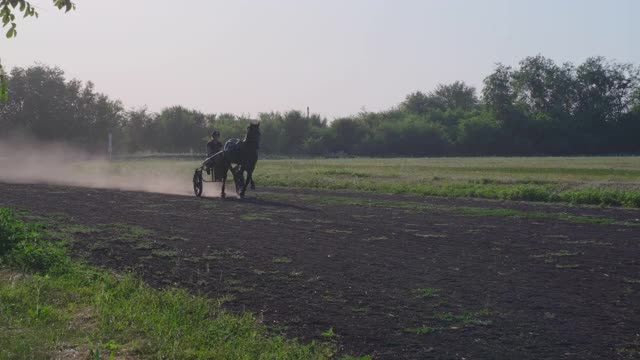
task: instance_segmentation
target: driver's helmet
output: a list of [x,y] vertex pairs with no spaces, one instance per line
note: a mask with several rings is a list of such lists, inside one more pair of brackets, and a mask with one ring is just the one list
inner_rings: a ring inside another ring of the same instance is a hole
[[211,137],[218,137],[220,136],[220,132],[218,130],[214,129],[211,134]]

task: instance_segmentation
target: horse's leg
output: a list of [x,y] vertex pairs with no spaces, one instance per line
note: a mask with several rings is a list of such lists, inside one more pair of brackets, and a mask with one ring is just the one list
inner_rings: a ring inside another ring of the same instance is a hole
[[225,198],[226,196],[225,192],[225,188],[229,167],[225,166],[224,175],[223,173],[222,180],[222,185],[221,194],[221,198]]
[[255,183],[252,177],[251,180],[251,189],[254,190],[255,190]]
[[252,175],[253,169],[247,169],[247,178],[245,182],[242,190],[240,194],[240,196],[242,199],[245,195],[246,189],[250,182],[253,182]]

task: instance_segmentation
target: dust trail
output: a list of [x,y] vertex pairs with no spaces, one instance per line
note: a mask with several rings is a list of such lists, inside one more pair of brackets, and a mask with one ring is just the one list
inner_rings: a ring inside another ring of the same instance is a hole
[[[174,170],[163,172],[161,168],[153,171],[130,169],[124,171],[103,158],[92,156],[87,153],[64,144],[56,143],[44,143],[19,139],[0,140],[0,181],[16,183],[33,183],[63,185],[97,188],[105,188],[182,195],[193,195],[191,173],[179,174]],[[214,195],[215,191],[207,191],[208,196]]]

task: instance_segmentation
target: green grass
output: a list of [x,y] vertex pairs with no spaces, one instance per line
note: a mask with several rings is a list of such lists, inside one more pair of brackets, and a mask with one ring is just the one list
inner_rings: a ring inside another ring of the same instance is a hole
[[272,261],[274,263],[278,264],[291,263],[292,261],[293,260],[287,257],[274,257]]
[[416,334],[425,334],[433,332],[437,330],[436,328],[425,326],[421,326],[423,327],[413,328],[409,328],[405,329],[405,332]]
[[[489,216],[508,217],[521,218],[544,219],[554,219],[583,224],[590,224],[609,225],[618,223],[617,220],[605,217],[596,216],[573,215],[565,213],[547,213],[534,211],[526,212],[512,209],[500,208],[487,208],[461,207],[454,210],[461,214],[469,216]],[[634,224],[626,224],[630,226]]]
[[468,327],[475,326],[485,326],[491,324],[491,320],[482,320],[482,318],[488,316],[490,312],[486,309],[474,312],[466,312],[459,315],[454,314],[449,312],[445,313],[438,313],[433,316],[434,320]]
[[413,290],[412,289],[412,293],[418,297],[423,298],[430,298],[437,297],[440,290],[435,288],[418,288]]
[[[0,350],[0,358],[46,358],[70,356],[75,353],[83,358],[117,356],[137,358],[233,359],[321,359],[334,357],[335,345],[315,343],[305,344],[273,335],[249,313],[237,314],[230,313],[220,308],[225,299],[210,299],[193,295],[182,289],[154,290],[132,274],[116,274],[71,261],[62,243],[52,244],[40,236],[37,227],[24,223],[8,210],[0,208],[0,244],[4,245],[0,254]],[[25,262],[21,257],[27,257],[30,261]]]

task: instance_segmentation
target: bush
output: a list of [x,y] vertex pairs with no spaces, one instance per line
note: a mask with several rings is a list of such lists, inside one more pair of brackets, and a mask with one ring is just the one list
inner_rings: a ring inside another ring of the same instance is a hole
[[0,208],[0,257],[4,256],[8,253],[20,242],[37,236],[36,233],[16,217],[12,211],[8,209]]
[[70,267],[70,260],[66,253],[65,248],[60,244],[47,241],[40,238],[38,233],[33,225],[28,225],[16,217],[12,211],[0,208],[0,259],[5,262],[17,267],[24,271],[30,271],[40,273],[65,273]]

